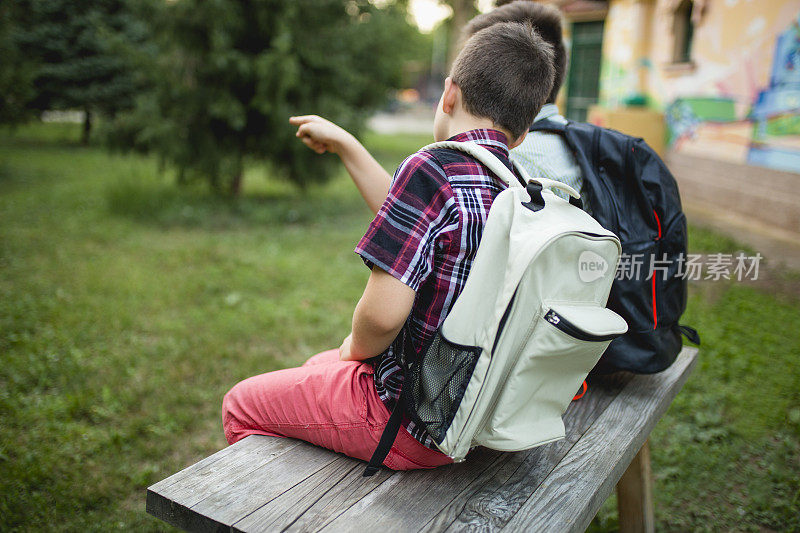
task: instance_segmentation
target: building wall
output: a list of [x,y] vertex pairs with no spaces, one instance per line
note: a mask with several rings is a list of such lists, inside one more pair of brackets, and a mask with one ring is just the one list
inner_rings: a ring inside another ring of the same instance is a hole
[[695,11],[702,10],[696,20],[690,64],[672,64],[673,36],[673,9],[680,0],[610,0],[605,26],[600,94],[601,105],[614,109],[634,99],[645,100],[649,106],[666,113],[667,144],[673,154],[703,157],[736,164],[800,173],[800,0],[695,0]]

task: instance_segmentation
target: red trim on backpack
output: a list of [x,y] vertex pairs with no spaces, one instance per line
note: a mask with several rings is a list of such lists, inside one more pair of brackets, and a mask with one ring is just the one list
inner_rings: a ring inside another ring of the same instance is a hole
[[578,400],[579,399],[583,397],[587,391],[588,387],[587,382],[584,380],[582,384],[582,391],[578,394],[574,396],[572,401]]
[[[651,288],[652,298],[653,316],[653,320],[654,324],[653,329],[657,328],[658,319],[657,314],[656,289],[656,277],[654,272],[651,272]],[[654,208],[653,211],[654,216],[657,223],[658,233],[656,240],[660,240],[662,236],[662,232],[661,227],[660,220]]]
[[653,329],[657,329],[657,320],[656,297],[656,284],[655,275],[653,275],[651,288],[652,288],[653,315],[654,324]]
[[653,211],[657,224],[658,231],[657,240],[661,239],[662,235],[660,220],[654,208]]

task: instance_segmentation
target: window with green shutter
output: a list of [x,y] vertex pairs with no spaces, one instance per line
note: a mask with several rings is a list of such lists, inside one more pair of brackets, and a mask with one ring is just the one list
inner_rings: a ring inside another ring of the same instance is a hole
[[586,121],[589,106],[598,102],[599,90],[600,69],[602,57],[602,44],[604,21],[592,21],[590,22],[577,22],[572,24],[572,39],[567,92],[567,118],[576,121]]

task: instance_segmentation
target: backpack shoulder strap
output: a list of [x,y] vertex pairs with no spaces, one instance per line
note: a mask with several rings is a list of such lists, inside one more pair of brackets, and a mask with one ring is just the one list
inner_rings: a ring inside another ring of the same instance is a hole
[[543,119],[533,123],[529,128],[529,132],[538,131],[553,132],[557,133],[564,134],[567,126],[569,122],[566,123],[556,122],[549,119]]
[[440,141],[425,146],[419,151],[428,151],[441,148],[457,150],[466,153],[482,163],[487,167],[502,181],[508,186],[521,186],[516,177],[501,161],[486,148],[474,142],[444,141]]
[[[470,155],[485,165],[509,186],[521,186],[511,171],[494,155],[487,149],[475,142],[441,141],[424,146],[421,150],[430,150],[440,148],[447,148],[461,151]],[[532,178],[517,162],[511,162],[523,178],[526,184],[532,181],[539,183],[542,188],[557,189],[576,199],[580,199],[580,194],[573,188],[558,181],[540,177]]]

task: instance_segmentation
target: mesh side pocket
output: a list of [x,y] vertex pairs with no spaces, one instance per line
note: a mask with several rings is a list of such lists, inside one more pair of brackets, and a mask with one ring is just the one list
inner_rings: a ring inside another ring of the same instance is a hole
[[416,416],[418,420],[437,443],[442,442],[460,404],[482,350],[478,347],[460,345],[450,342],[438,330],[431,344],[412,371],[412,394]]

